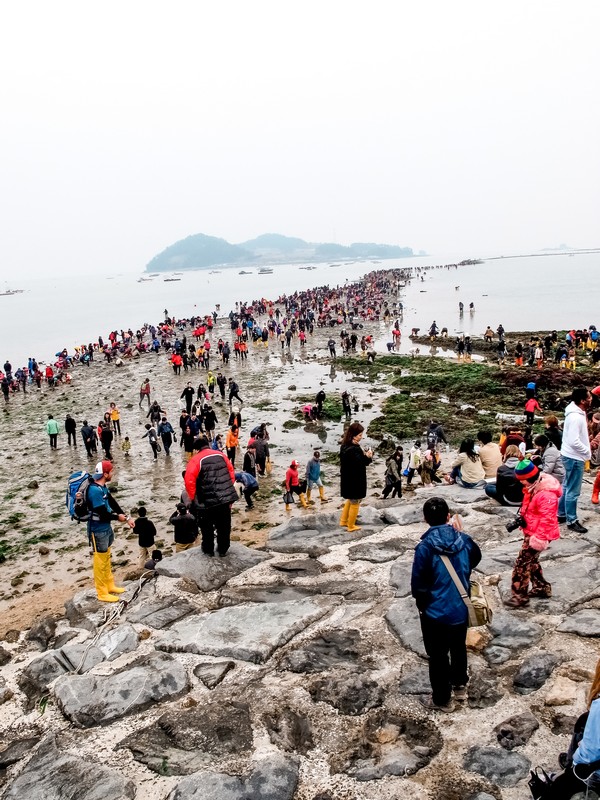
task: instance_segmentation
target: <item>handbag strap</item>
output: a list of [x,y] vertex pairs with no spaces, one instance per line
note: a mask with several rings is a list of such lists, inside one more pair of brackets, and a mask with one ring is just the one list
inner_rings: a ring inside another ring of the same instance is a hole
[[468,613],[469,623],[472,626],[477,626],[477,619],[473,605],[466,590],[454,568],[448,556],[444,555],[439,555],[450,576],[460,594],[462,600],[467,608]]

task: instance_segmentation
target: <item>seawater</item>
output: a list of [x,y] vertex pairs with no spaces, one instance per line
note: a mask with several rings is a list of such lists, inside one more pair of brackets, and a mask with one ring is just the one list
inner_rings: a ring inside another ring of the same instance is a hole
[[[184,272],[179,282],[164,282],[164,275],[139,283],[139,274],[94,273],[90,276],[43,278],[23,281],[12,287],[26,290],[21,294],[0,297],[0,362],[8,358],[16,369],[31,355],[44,362],[65,347],[71,352],[76,344],[97,340],[113,329],[139,328],[143,323],[162,320],[164,308],[177,317],[211,313],[218,302],[224,316],[237,302],[265,297],[274,299],[282,294],[321,285],[342,286],[375,269],[405,268],[458,262],[465,255],[345,263],[336,267],[324,262],[312,270],[301,270],[297,264],[274,265],[272,275],[259,275],[257,269],[239,266],[221,269],[218,275],[206,270]],[[572,255],[561,254],[522,258],[504,258],[450,270],[434,269],[424,273],[424,280],[415,279],[399,294],[405,308],[402,322],[403,350],[408,350],[410,329],[417,326],[424,334],[434,319],[440,327],[447,326],[451,334],[481,335],[489,323],[494,329],[502,322],[506,330],[546,330],[600,325],[600,253]],[[464,302],[465,314],[459,317],[458,301]],[[383,330],[377,342],[386,342],[388,332]],[[475,313],[468,313],[469,302],[475,303]],[[252,270],[251,274],[239,275],[240,269]]]

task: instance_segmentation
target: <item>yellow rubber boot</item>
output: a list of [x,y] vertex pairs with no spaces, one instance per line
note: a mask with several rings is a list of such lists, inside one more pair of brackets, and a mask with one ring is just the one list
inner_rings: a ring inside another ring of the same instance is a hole
[[348,522],[348,517],[350,506],[351,504],[349,500],[346,500],[342,512],[339,522],[339,525],[343,527],[347,526]]
[[347,528],[348,532],[356,531],[362,529],[355,524],[359,511],[360,507],[360,503],[352,503],[350,507],[348,515],[348,523]]
[[597,476],[596,475],[595,481],[593,487],[591,501],[594,504],[599,504],[600,500],[600,470]]
[[105,566],[107,559],[111,556],[107,553],[94,552],[93,561],[93,569],[94,579],[98,600],[105,602],[118,602],[119,598],[109,593],[106,583],[106,570]]
[[307,503],[310,505],[314,505],[314,501],[311,500],[311,489],[308,489],[306,493],[306,495]]
[[117,587],[115,584],[113,575],[112,570],[110,554],[110,548],[108,548],[107,571],[107,587],[109,592],[113,594],[120,594],[124,593],[127,589],[121,587]]
[[308,504],[304,493],[300,493],[302,494],[299,494],[299,500],[303,508],[308,508]]
[[285,510],[289,512],[291,509],[291,505],[286,503],[285,506]]
[[326,498],[324,492],[324,487],[320,486],[319,489],[319,493],[321,502],[324,503],[329,502],[329,498]]

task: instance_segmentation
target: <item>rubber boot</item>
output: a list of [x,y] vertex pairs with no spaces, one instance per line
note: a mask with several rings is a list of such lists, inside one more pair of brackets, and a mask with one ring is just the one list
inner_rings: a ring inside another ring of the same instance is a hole
[[348,515],[348,523],[347,528],[348,532],[356,531],[362,529],[355,524],[359,511],[360,507],[360,503],[352,503],[350,507]]
[[311,500],[311,489],[308,489],[306,493],[306,495],[307,503],[310,505],[314,505],[314,501]]
[[329,498],[326,498],[324,492],[324,487],[320,486],[319,489],[319,493],[321,502],[324,503],[329,502]]
[[300,493],[299,496],[299,500],[303,508],[308,508],[308,504],[304,493]]
[[106,583],[106,560],[111,556],[107,553],[94,552],[93,559],[93,569],[94,579],[98,600],[105,602],[118,602],[119,598],[109,593]]
[[342,512],[339,522],[339,526],[346,527],[348,523],[348,517],[350,506],[351,505],[350,500],[346,500]]
[[285,510],[289,512],[291,509],[291,505],[286,503],[285,506]]
[[110,548],[109,546],[108,551],[107,568],[107,587],[109,592],[113,594],[120,594],[124,593],[127,589],[121,587],[117,587],[115,584],[113,575],[112,570],[110,554]]
[[599,504],[600,500],[600,470],[596,477],[593,487],[591,501],[594,504]]

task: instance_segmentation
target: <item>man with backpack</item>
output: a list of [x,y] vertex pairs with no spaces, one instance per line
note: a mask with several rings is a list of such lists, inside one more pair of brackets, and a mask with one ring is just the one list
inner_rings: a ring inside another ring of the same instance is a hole
[[450,513],[447,503],[443,498],[433,497],[426,501],[423,507],[424,517],[429,526],[416,548],[412,570],[411,591],[419,610],[424,646],[429,659],[429,675],[432,693],[421,701],[426,708],[448,713],[454,710],[453,695],[455,700],[462,701],[467,699],[466,685],[468,681],[466,639],[468,620],[468,609],[446,564],[446,558],[464,588],[465,594],[469,592],[471,571],[481,561],[481,551],[473,539],[450,524]]
[[96,466],[96,472],[92,475],[85,493],[78,500],[87,506],[88,517],[88,538],[93,550],[93,571],[98,600],[105,602],[117,602],[125,589],[116,586],[112,572],[110,556],[110,549],[114,539],[114,533],[111,525],[112,521],[126,522],[132,529],[135,523],[125,514],[111,494],[107,485],[113,477],[113,466],[110,460],[104,460]]

